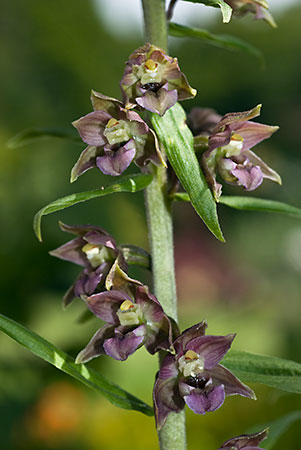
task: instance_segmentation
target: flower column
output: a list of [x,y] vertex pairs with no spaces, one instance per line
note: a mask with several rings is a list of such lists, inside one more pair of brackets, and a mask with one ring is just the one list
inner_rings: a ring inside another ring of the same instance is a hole
[[[162,305],[167,315],[177,320],[177,308],[174,266],[173,243],[172,226],[171,205],[167,195],[167,179],[166,168],[153,166],[153,170],[154,178],[151,184],[146,190],[146,207],[148,222],[148,229],[151,247],[154,290],[156,296]],[[145,26],[146,41],[158,46],[167,51],[167,26],[165,10],[165,0],[142,0],[144,16]],[[159,432],[160,450],[186,450],[185,416],[183,411],[178,414],[170,414],[165,424]]]

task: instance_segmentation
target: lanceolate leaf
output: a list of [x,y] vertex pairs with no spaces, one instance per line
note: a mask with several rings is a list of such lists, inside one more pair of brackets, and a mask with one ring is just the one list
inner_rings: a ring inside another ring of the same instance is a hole
[[84,384],[94,390],[99,392],[112,403],[120,408],[136,410],[150,416],[154,414],[152,408],[140,400],[104,378],[102,375],[82,364],[77,365],[72,358],[49,342],[20,324],[0,314],[0,329],[9,336],[24,347],[33,353]]
[[169,34],[176,37],[188,37],[195,38],[201,40],[206,43],[212,45],[222,48],[235,51],[242,51],[250,54],[258,58],[263,64],[263,56],[261,52],[256,48],[250,44],[240,39],[233,36],[227,35],[219,35],[213,34],[206,30],[198,28],[194,28],[181,25],[174,23],[169,23]]
[[221,0],[184,0],[186,1],[194,3],[201,3],[207,6],[220,7],[222,14],[224,23],[228,23],[230,21],[232,14],[232,9],[225,1]]
[[143,189],[152,181],[152,175],[148,174],[138,174],[120,178],[118,182],[113,184],[102,187],[99,189],[72,194],[59,199],[52,202],[38,211],[34,218],[33,227],[36,235],[39,240],[42,241],[41,230],[41,220],[44,215],[47,215],[63,209],[67,208],[76,204],[107,195],[118,192],[129,192],[133,193]]
[[[291,205],[285,203],[272,200],[257,198],[253,197],[233,196],[220,196],[219,203],[223,204],[232,208],[240,210],[249,210],[268,212],[272,212],[290,215],[297,218],[301,218],[301,209]],[[189,197],[187,193],[177,193],[173,195],[173,199],[177,201],[190,201]]]
[[29,129],[23,130],[19,133],[10,139],[7,144],[9,148],[18,148],[26,145],[36,141],[43,140],[51,138],[56,138],[65,139],[82,144],[81,138],[76,134],[73,130],[69,131],[62,129],[35,128],[31,128]]
[[199,164],[194,152],[193,145],[193,137],[191,132],[186,124],[186,116],[182,107],[177,103],[165,113],[163,118],[156,114],[151,114],[151,118],[153,126],[157,134],[165,149],[169,161],[182,185],[187,192],[191,202],[196,211],[210,230],[219,240],[224,241],[224,239],[219,225],[215,202],[203,174],[200,169]]
[[243,381],[248,382],[260,383],[272,387],[280,389],[284,391],[296,393],[301,393],[301,364],[296,362],[275,357],[270,356],[258,355],[240,351],[230,351],[221,362]]
[[228,206],[240,210],[251,210],[271,212],[276,212],[290,215],[301,218],[301,209],[285,203],[272,200],[257,198],[253,197],[231,196],[221,196],[218,202]]

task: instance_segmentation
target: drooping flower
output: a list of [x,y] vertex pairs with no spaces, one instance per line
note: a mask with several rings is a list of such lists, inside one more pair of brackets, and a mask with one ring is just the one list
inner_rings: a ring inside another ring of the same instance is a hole
[[177,59],[169,56],[161,49],[149,43],[148,43],[133,52],[128,60],[121,82],[121,88],[127,109],[138,105],[143,108],[152,112],[162,115],[178,101],[193,98],[196,94],[196,90],[190,86],[185,76],[180,70]]
[[268,10],[269,6],[267,0],[225,0],[233,10],[234,14],[240,16],[244,15],[249,12],[254,14],[256,19],[262,19],[266,21],[270,25],[273,27],[276,27],[276,24],[272,16]]
[[133,160],[140,167],[142,167],[152,160],[155,164],[165,164],[160,153],[156,137],[154,133],[136,112],[125,109],[120,101],[97,92],[92,91],[91,99],[94,111],[73,122],[74,127],[77,129],[82,139],[88,146],[82,153],[72,170],[71,177],[72,182],[76,180],[81,174],[94,167],[98,167],[103,173],[114,176],[118,176],[126,170]]
[[156,380],[153,393],[156,422],[159,429],[163,426],[169,413],[173,412],[178,413],[184,408],[185,404],[197,414],[203,414],[216,410],[223,404],[225,396],[236,394],[251,398],[255,398],[254,392],[237,378],[227,369],[219,363],[230,347],[235,335],[219,336],[205,336],[206,322],[201,322],[183,332],[174,342],[175,355],[168,354],[163,361]]
[[267,438],[268,434],[268,429],[266,429],[261,432],[253,434],[247,434],[238,436],[226,441],[218,450],[261,450],[258,446],[261,442]]
[[121,290],[112,290],[96,294],[84,299],[89,309],[99,318],[103,320],[107,323],[98,330],[84,349],[79,354],[76,359],[76,363],[84,363],[98,356],[106,354],[117,360],[125,360],[140,347],[144,345],[149,353],[153,354],[160,349],[168,350],[171,345],[173,339],[172,335],[175,329],[171,321],[164,312],[156,297],[149,293],[148,287],[137,283],[135,287],[135,294],[129,295]]
[[99,227],[90,225],[72,226],[60,223],[61,230],[75,234],[77,237],[50,252],[51,255],[67,261],[69,261],[84,267],[84,269],[76,280],[66,293],[64,297],[64,306],[69,305],[75,297],[80,297],[83,295],[90,295],[104,288],[106,279],[112,270],[116,270],[116,267],[121,267],[125,272],[128,268],[121,252],[117,249],[115,241],[106,231]]
[[260,114],[261,105],[259,105],[249,111],[234,113],[229,113],[222,117],[222,118],[209,137],[209,149],[203,154],[202,161],[202,166],[206,177],[216,199],[220,198],[222,186],[216,180],[217,172],[221,176],[223,180],[230,184],[243,186],[245,190],[251,191],[257,188],[262,182],[264,177],[281,184],[281,179],[278,173],[273,170],[254,153],[250,149],[265,139],[269,138],[279,127],[275,126],[271,126],[249,121]]

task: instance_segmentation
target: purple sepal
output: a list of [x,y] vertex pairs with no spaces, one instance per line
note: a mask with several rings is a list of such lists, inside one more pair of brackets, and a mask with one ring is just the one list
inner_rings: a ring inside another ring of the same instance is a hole
[[178,379],[178,370],[173,355],[167,355],[163,361],[159,372],[158,372],[154,387],[153,394],[154,407],[157,429],[161,429],[165,422],[167,417],[171,412],[178,413],[185,407],[185,403],[179,392]]
[[107,355],[115,359],[124,361],[140,347],[144,344],[146,330],[145,325],[141,325],[133,330],[134,331],[129,331],[124,334],[117,329],[119,328],[115,328],[115,336],[106,340],[103,345],[105,351]]
[[107,175],[118,176],[124,172],[127,169],[134,158],[136,153],[136,150],[134,140],[129,140],[125,145],[121,147],[117,150],[113,150],[107,147],[104,148],[104,155],[96,157],[96,165],[103,173]]
[[82,140],[90,146],[96,146],[96,147],[105,145],[106,141],[103,135],[104,128],[106,124],[110,119],[111,115],[104,111],[94,111],[71,123],[78,131]]
[[95,167],[96,167],[96,157],[100,154],[101,150],[99,147],[92,146],[88,146],[80,155],[77,161],[73,167],[71,171],[70,182],[72,183],[76,181],[78,177],[87,171]]
[[85,244],[84,238],[78,237],[64,244],[56,249],[49,252],[50,255],[66,261],[72,262],[85,267],[89,267],[90,265],[85,254],[80,250]]
[[105,340],[111,338],[114,334],[114,326],[110,325],[105,325],[96,332],[90,341],[84,349],[78,354],[76,358],[75,363],[79,364],[80,363],[84,363],[98,356],[106,354],[103,344],[104,344]]
[[224,402],[225,396],[224,385],[219,386],[215,387],[207,392],[200,392],[200,394],[196,388],[188,395],[184,397],[185,402],[190,409],[197,414],[204,414],[207,412],[212,412],[218,409]]
[[213,368],[204,373],[211,377],[214,385],[224,384],[225,393],[227,396],[234,395],[238,395],[256,400],[256,396],[253,390],[243,383],[229,370],[220,364],[218,364]]
[[259,450],[261,449],[257,446],[268,437],[268,428],[258,433],[241,435],[230,439],[223,443],[221,447],[217,450]]

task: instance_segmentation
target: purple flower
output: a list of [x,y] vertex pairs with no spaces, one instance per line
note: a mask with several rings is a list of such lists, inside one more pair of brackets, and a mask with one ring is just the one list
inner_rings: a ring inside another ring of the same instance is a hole
[[102,228],[90,225],[72,226],[67,225],[60,222],[60,226],[62,230],[75,234],[76,238],[50,252],[51,255],[67,261],[69,261],[84,267],[84,269],[76,280],[64,296],[64,306],[69,305],[75,297],[80,297],[83,295],[90,295],[104,287],[107,278],[112,270],[116,270],[117,262],[119,267],[126,271],[127,266],[122,254],[117,248],[114,239]]
[[126,170],[133,160],[141,167],[147,164],[150,160],[157,164],[165,164],[160,153],[156,137],[154,133],[136,112],[125,109],[120,101],[103,95],[92,90],[91,100],[93,105],[94,111],[73,122],[74,127],[77,129],[82,139],[88,146],[81,154],[71,173],[71,182],[75,181],[81,174],[94,167],[98,167],[103,173],[114,176],[118,176]]
[[208,182],[217,201],[220,196],[222,187],[216,180],[217,172],[223,179],[223,180],[230,184],[243,186],[245,190],[251,191],[257,188],[262,182],[264,177],[281,184],[281,179],[278,173],[265,164],[257,155],[250,150],[253,146],[270,137],[274,132],[278,130],[278,126],[270,126],[249,121],[260,114],[261,105],[259,105],[249,111],[234,113],[229,113],[223,116],[212,132],[209,138],[209,149],[203,154],[202,161],[202,166]]
[[174,342],[175,355],[170,354],[165,357],[158,373],[153,392],[155,415],[158,430],[163,426],[169,413],[173,412],[178,413],[184,408],[185,404],[197,414],[203,414],[218,409],[223,403],[226,395],[240,395],[254,399],[256,394],[239,380],[227,369],[219,363],[230,347],[235,335],[219,336],[205,336],[206,322],[201,322],[183,332]]
[[276,27],[276,24],[272,16],[268,11],[269,6],[267,0],[225,0],[233,10],[234,14],[238,16],[242,16],[249,12],[255,14],[255,19],[262,19],[266,21],[270,25],[273,27]]
[[196,94],[196,90],[190,86],[185,76],[180,70],[177,59],[169,56],[161,49],[149,43],[148,43],[133,52],[128,60],[121,82],[121,88],[127,108],[131,108],[137,105],[152,112],[162,115],[179,100],[193,98]]
[[263,440],[267,438],[268,433],[268,429],[266,429],[261,432],[253,434],[247,434],[238,436],[231,439],[225,442],[218,450],[260,450],[258,446]]
[[104,354],[108,355],[117,360],[125,360],[140,347],[144,344],[149,353],[153,354],[160,349],[168,350],[172,342],[173,325],[171,321],[165,314],[156,297],[150,294],[147,286],[140,285],[136,281],[135,294],[131,296],[120,290],[112,290],[96,294],[84,299],[89,309],[99,318],[103,320],[107,323],[97,331],[88,344],[79,354],[76,359],[76,363],[84,363],[91,359]]

